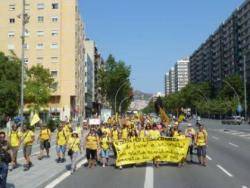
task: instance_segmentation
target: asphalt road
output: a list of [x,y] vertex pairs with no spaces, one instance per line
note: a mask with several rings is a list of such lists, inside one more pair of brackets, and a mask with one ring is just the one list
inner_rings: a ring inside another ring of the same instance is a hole
[[204,123],[208,131],[209,136],[208,153],[208,167],[203,167],[197,164],[191,164],[187,163],[184,167],[180,168],[174,165],[163,165],[159,168],[153,168],[151,164],[139,167],[131,167],[121,170],[115,169],[112,165],[106,168],[98,167],[91,169],[79,165],[79,169],[73,175],[67,174],[62,174],[59,178],[54,180],[48,187],[66,188],[70,187],[79,188],[92,188],[96,187],[107,188],[154,188],[160,188],[164,187],[175,188],[215,188],[219,187],[228,188],[245,188],[250,187],[250,126],[246,125],[238,126],[231,126],[221,125],[219,121],[209,120],[205,120]]

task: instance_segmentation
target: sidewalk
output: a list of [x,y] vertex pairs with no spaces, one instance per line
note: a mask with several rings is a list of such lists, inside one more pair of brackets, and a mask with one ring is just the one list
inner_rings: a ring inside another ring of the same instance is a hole
[[[9,172],[7,182],[7,188],[24,188],[22,187],[29,188],[40,188],[44,187],[47,183],[51,181],[62,173],[66,171],[70,168],[70,159],[67,155],[65,160],[68,160],[64,163],[59,163],[61,164],[56,163],[55,138],[55,133],[52,138],[50,158],[48,159],[46,158],[40,161],[37,158],[37,157],[39,153],[39,144],[35,144],[33,147],[32,156],[32,161],[34,165],[29,171],[25,172],[23,171],[23,167],[21,166],[17,169],[16,169],[11,172]],[[23,154],[21,149],[18,154],[18,163],[22,165],[24,162]],[[85,152],[83,152],[80,156],[78,160],[83,159],[85,156]],[[84,132],[84,137],[88,133]]]

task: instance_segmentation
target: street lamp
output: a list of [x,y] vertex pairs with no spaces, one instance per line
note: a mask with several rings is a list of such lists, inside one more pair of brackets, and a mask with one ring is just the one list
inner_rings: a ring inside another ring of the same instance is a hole
[[244,99],[245,113],[245,121],[247,121],[247,85],[246,70],[246,55],[244,55]]
[[115,95],[115,115],[116,113],[116,104],[117,96],[119,92],[122,88],[123,87],[127,84],[128,80],[129,79],[127,79],[123,81],[121,85],[118,89]]
[[127,100],[130,99],[131,96],[127,96],[129,97],[126,97],[120,102],[119,107],[119,112],[121,113],[122,104]]
[[225,80],[222,81],[227,84],[234,92],[237,97],[238,103],[240,106],[240,98],[234,87],[227,81]]

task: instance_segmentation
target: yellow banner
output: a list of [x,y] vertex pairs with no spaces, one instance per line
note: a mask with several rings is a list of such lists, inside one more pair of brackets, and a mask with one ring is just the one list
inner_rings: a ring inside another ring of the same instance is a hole
[[30,124],[32,126],[33,126],[40,121],[39,115],[36,113],[35,113],[32,118]]
[[162,137],[156,140],[153,140],[146,138],[141,139],[139,138],[135,140],[134,141],[130,140],[115,142],[114,143],[117,152],[117,156],[116,165],[118,166],[130,164],[135,164],[147,162],[152,161],[156,159],[163,162],[167,162],[178,163],[182,161],[182,159],[186,158],[187,153],[190,140],[188,139],[183,139],[179,140],[174,138],[166,138]]

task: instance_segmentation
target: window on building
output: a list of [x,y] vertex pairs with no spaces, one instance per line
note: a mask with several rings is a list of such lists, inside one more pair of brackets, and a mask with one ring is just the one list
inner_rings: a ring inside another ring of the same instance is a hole
[[56,90],[58,89],[58,83],[56,82],[51,85],[51,89]]
[[42,43],[38,43],[36,47],[38,49],[43,49],[44,48],[44,44]]
[[42,57],[37,57],[37,63],[42,63],[44,58]]
[[9,21],[9,23],[13,24],[14,22],[15,24],[15,18],[10,18]]
[[44,21],[44,17],[42,16],[38,16],[37,19],[39,23],[45,22]]
[[59,8],[59,4],[57,3],[52,3],[52,9],[58,9]]
[[9,7],[9,11],[14,11],[15,9],[15,4],[10,4]]
[[43,10],[45,7],[44,3],[38,3],[37,6],[38,11],[39,10]]
[[52,22],[58,22],[58,18],[59,20],[58,16],[53,16],[52,18]]
[[25,11],[29,11],[30,9],[30,4],[25,4]]
[[15,48],[16,47],[12,44],[8,44],[8,50],[14,50]]
[[37,36],[44,36],[44,31],[37,31]]
[[13,31],[9,31],[8,33],[8,37],[11,38],[15,37],[15,32]]
[[53,63],[58,63],[59,62],[59,58],[57,57],[51,57],[52,64]]
[[57,77],[58,73],[58,71],[57,70],[53,70],[52,72],[51,70],[51,76],[53,77]]
[[57,49],[58,48],[58,44],[56,43],[52,43],[51,46],[52,49]]
[[54,36],[58,36],[59,32],[58,30],[52,30],[51,35]]
[[29,49],[29,45],[25,43],[24,45],[24,49],[27,49],[25,50]]

